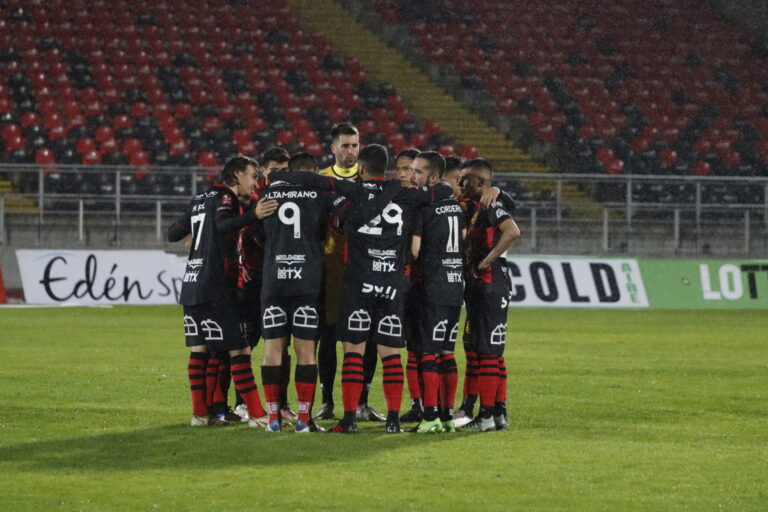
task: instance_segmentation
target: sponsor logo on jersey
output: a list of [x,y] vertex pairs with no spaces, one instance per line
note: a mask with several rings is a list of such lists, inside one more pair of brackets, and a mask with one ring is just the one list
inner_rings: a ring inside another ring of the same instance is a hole
[[285,255],[276,255],[275,259],[277,263],[289,265],[296,264],[301,264],[306,262],[306,255],[302,254],[289,254]]
[[185,282],[197,282],[197,278],[199,273],[194,271],[186,271],[184,275],[182,281]]
[[223,341],[223,331],[220,325],[215,321],[211,319],[206,319],[201,322],[200,325],[205,335],[206,341]]
[[277,280],[290,280],[294,279],[301,280],[303,268],[277,268]]
[[367,294],[372,294],[377,297],[386,298],[393,301],[397,293],[397,288],[390,286],[384,286],[374,285],[367,283],[363,283],[362,293]]
[[396,268],[394,262],[382,261],[377,260],[372,262],[372,270],[375,272],[395,272]]
[[442,260],[442,265],[446,267],[453,268],[460,268],[463,266],[463,262],[461,258],[445,258],[443,259]]
[[368,255],[373,258],[384,260],[390,259],[394,259],[396,256],[396,250],[384,250],[369,248],[368,251]]
[[463,273],[460,271],[449,271],[446,275],[448,283],[462,283],[463,281]]
[[190,269],[194,270],[202,266],[205,259],[201,258],[195,258],[197,259],[192,259],[188,261],[187,265]]

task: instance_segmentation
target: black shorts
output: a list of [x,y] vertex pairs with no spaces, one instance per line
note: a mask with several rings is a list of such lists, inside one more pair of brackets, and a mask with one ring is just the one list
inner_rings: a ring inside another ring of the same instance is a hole
[[287,337],[292,335],[296,338],[316,341],[319,336],[320,319],[319,310],[319,298],[317,294],[301,296],[275,296],[262,298],[262,335],[265,340]]
[[234,300],[225,300],[217,302],[191,306],[184,306],[184,319],[185,341],[187,347],[206,345],[211,352],[237,350],[242,349],[249,346],[242,335],[240,324],[240,317],[238,305]]
[[403,329],[404,297],[401,289],[391,298],[377,297],[373,295],[345,294],[342,300],[337,328],[337,338],[341,341],[355,344],[370,342],[380,345],[395,348],[404,348]]
[[404,332],[406,347],[408,351],[420,352],[422,351],[421,321],[423,310],[421,291],[416,288],[412,287],[406,300],[406,304],[404,314],[404,321],[405,325]]
[[421,345],[423,353],[428,354],[436,354],[443,350],[454,352],[458,336],[461,307],[433,303],[422,305],[421,328]]
[[474,284],[466,295],[467,315],[464,343],[465,349],[483,355],[502,355],[506,344],[508,304],[509,291],[506,287],[493,284]]

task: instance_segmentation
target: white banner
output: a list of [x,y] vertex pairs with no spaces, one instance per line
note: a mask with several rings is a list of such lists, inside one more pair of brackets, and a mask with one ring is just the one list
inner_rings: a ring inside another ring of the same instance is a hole
[[608,259],[565,257],[530,257],[508,256],[508,268],[512,283],[512,293],[510,299],[510,307],[557,307],[648,308],[648,300],[637,260],[633,259]]
[[156,250],[116,250],[112,251],[58,250],[16,250],[26,302],[30,304],[177,304],[186,264],[186,258]]

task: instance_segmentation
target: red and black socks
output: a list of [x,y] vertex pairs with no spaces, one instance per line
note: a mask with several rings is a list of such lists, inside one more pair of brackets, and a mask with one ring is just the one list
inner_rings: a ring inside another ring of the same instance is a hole
[[406,368],[407,385],[412,404],[412,408],[419,410],[422,410],[422,399],[421,388],[419,380],[419,360],[417,352],[409,350]]
[[203,352],[191,352],[188,361],[188,376],[191,394],[193,415],[200,417],[207,417],[206,387],[205,384],[207,360],[207,353]]
[[382,358],[383,372],[383,389],[389,414],[393,412],[399,413],[402,397],[404,381],[404,374],[400,354],[394,354]]
[[263,417],[266,413],[262,405],[257,386],[252,371],[250,354],[242,354],[231,357],[231,366],[232,376],[235,388],[239,393],[248,410],[249,415],[253,418],[258,418]]
[[497,390],[494,416],[506,416],[507,385],[507,370],[503,356],[499,356],[499,377]]
[[424,402],[424,420],[432,421],[438,418],[438,394],[440,386],[440,377],[438,373],[437,361],[433,354],[425,354],[421,356],[421,371],[423,379],[424,387],[423,404]]
[[296,365],[295,384],[298,400],[298,418],[306,424],[310,423],[312,405],[314,398],[318,373],[318,368],[317,364],[307,365]]
[[218,383],[219,359],[216,353],[210,355],[207,362],[205,384],[206,403],[208,408],[207,414],[215,414],[214,407],[214,397]]
[[447,421],[453,419],[453,411],[458,381],[458,372],[454,354],[446,354],[439,357],[438,370],[440,381],[440,389],[439,394],[441,407],[440,416],[442,421]]
[[466,352],[466,370],[464,386],[464,400],[462,404],[462,409],[470,416],[471,416],[479,394],[478,375],[477,377],[479,363],[478,356],[475,352]]
[[477,376],[481,404],[480,413],[481,417],[486,418],[490,418],[493,414],[494,407],[496,402],[496,397],[499,380],[499,356],[493,355],[478,355],[479,362]]
[[363,359],[362,354],[346,352],[344,356],[341,375],[342,389],[344,412],[344,423],[354,423],[356,410],[364,384]]
[[291,357],[287,350],[283,351],[281,370],[281,381],[280,408],[288,407],[288,388],[290,384],[291,362]]
[[282,389],[282,368],[280,365],[270,366],[261,365],[261,369],[262,383],[270,422],[279,419],[280,402]]

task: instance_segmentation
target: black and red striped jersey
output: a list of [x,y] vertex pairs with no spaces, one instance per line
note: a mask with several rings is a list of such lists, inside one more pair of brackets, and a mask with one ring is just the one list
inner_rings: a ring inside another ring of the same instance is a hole
[[461,306],[463,302],[464,285],[463,272],[463,254],[461,240],[462,233],[466,226],[462,208],[458,201],[452,197],[420,208],[414,225],[414,235],[422,238],[418,259],[415,265],[421,278],[426,300],[431,303],[453,306]]
[[[505,221],[512,218],[509,212],[498,201],[486,209],[480,205],[476,203],[467,232],[466,257],[466,262],[469,268],[474,269],[477,273],[477,280],[487,283],[501,282],[506,279],[504,267],[505,258],[501,257],[497,258],[485,271],[477,271],[477,266],[497,244],[501,235],[500,225]],[[467,279],[474,279],[469,275]]]
[[192,237],[187,264],[183,278],[180,300],[181,304],[189,306],[217,301],[229,296],[233,296],[237,289],[239,272],[237,247],[240,229],[252,223],[256,218],[255,213],[252,209],[241,215],[238,198],[228,187],[215,183],[210,189],[195,196],[191,201],[187,210],[168,230],[168,241],[178,241],[191,233]]

